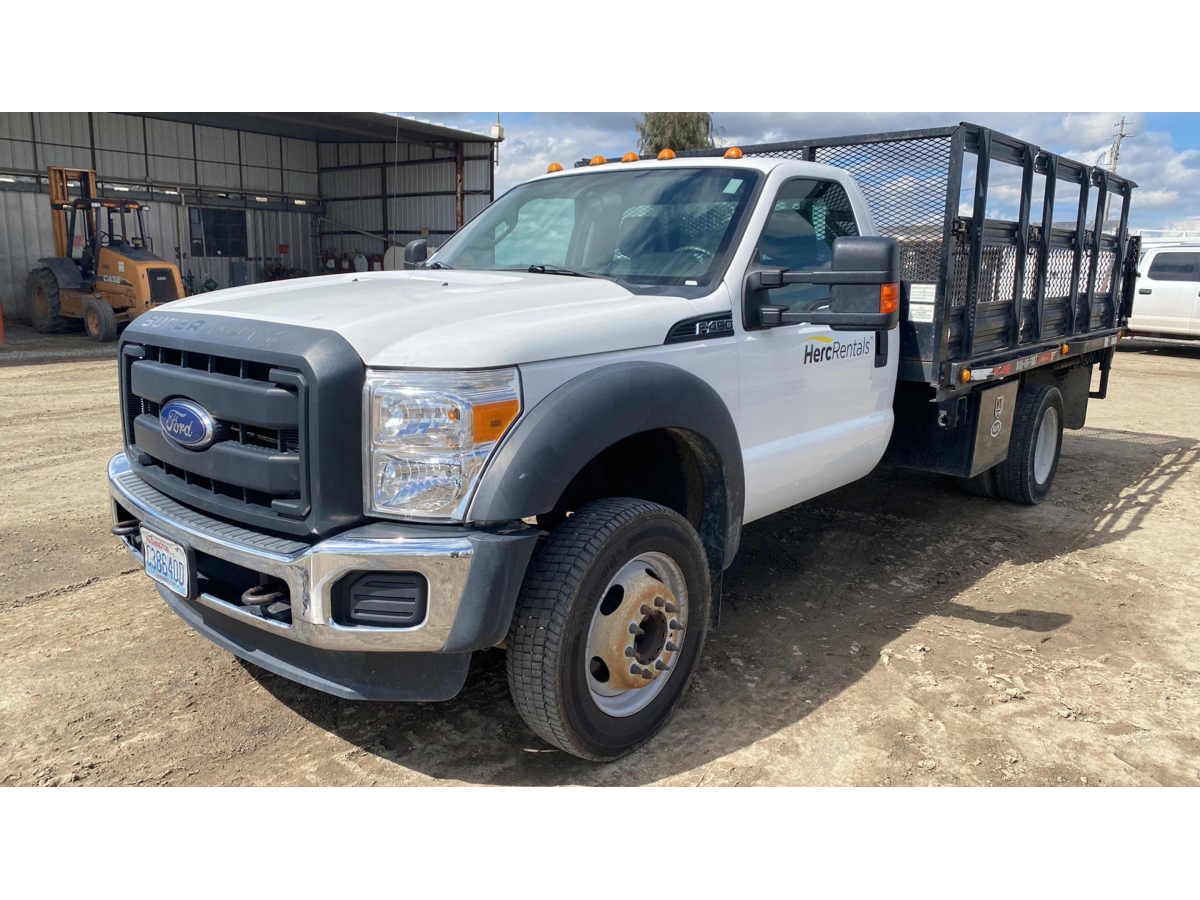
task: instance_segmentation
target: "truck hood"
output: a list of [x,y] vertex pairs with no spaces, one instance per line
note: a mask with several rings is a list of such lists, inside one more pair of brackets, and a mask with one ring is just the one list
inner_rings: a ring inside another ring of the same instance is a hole
[[606,279],[524,273],[442,270],[421,270],[408,272],[376,272],[316,277],[229,289],[194,296],[162,306],[172,313],[217,315],[333,330],[346,339],[370,367],[481,368],[660,345],[673,324],[698,313],[692,301],[677,297],[637,295]]

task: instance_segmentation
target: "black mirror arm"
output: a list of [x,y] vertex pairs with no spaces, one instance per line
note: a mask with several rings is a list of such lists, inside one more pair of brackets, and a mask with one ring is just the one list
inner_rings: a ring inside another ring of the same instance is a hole
[[766,268],[751,271],[748,276],[751,290],[768,290],[794,284],[849,285],[866,285],[891,283],[892,273],[885,271],[795,271],[779,268]]

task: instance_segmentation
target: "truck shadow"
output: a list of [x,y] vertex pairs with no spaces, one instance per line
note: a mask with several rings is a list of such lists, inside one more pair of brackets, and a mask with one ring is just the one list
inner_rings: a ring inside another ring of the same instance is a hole
[[[628,758],[605,766],[582,762],[541,742],[528,731],[509,699],[502,650],[477,654],[466,686],[456,699],[442,704],[348,704],[247,666],[265,688],[303,717],[380,758],[433,778],[486,784],[643,784],[686,772],[793,727],[896,654],[919,655],[949,629],[969,636],[991,627],[1028,633],[1030,644],[1047,641],[1073,618],[1057,608],[1088,597],[1094,581],[1060,577],[1056,594],[1033,593],[1022,567],[1128,538],[1200,456],[1200,442],[1187,438],[1090,428],[1067,434],[1055,488],[1047,502],[1032,508],[963,495],[948,481],[889,468],[806,504],[747,526],[737,561],[726,574],[721,626],[709,635],[699,669],[676,717],[658,737]],[[975,589],[982,579],[1003,569],[999,588]]]

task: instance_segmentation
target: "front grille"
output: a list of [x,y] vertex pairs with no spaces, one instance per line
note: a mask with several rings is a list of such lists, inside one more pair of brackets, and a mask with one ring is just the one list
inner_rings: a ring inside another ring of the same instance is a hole
[[[307,476],[302,441],[304,377],[296,370],[249,359],[143,344],[123,348],[123,380],[126,442],[145,477],[184,499],[204,499],[233,515],[248,508],[292,519],[303,519],[309,509]],[[217,439],[203,450],[189,450],[164,435],[158,417],[162,405],[175,398],[191,400],[204,407],[217,425]]]
[[156,304],[179,299],[175,279],[172,270],[164,268],[153,268],[147,270],[147,278],[149,285],[151,302]]

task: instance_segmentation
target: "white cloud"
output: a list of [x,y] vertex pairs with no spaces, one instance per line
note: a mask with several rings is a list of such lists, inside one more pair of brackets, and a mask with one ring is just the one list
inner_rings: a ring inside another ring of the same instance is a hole
[[[1175,150],[1170,134],[1145,131],[1145,116],[1140,113],[1103,112],[1091,113],[837,113],[714,112],[720,146],[746,145],[817,137],[936,127],[968,120],[1028,140],[1046,149],[1091,165],[1107,164],[1116,125],[1124,114],[1127,137],[1121,145],[1118,173],[1139,183],[1129,218],[1134,228],[1165,228],[1195,216],[1200,207],[1200,149]],[[569,168],[579,159],[599,153],[615,157],[636,146],[636,112],[576,113],[500,116],[508,139],[500,146],[497,194],[544,171],[551,161]],[[1015,218],[1019,187],[1019,173],[1012,178],[993,177],[990,200],[1002,216]],[[417,113],[422,117],[485,132],[494,121],[494,114]],[[1058,220],[1069,210],[1070,198],[1056,208]],[[1060,197],[1068,195],[1065,185],[1060,188]],[[969,187],[962,197],[969,200]]]

